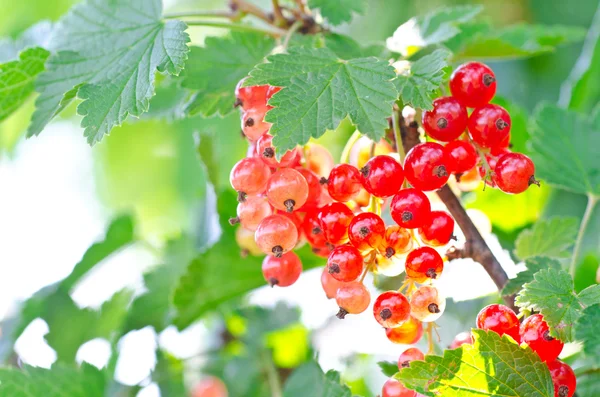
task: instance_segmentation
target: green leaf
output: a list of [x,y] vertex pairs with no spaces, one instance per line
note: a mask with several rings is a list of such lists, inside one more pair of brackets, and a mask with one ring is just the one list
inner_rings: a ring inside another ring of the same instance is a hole
[[11,368],[7,369],[0,368],[0,395],[14,397],[105,397],[105,389],[106,375],[95,367],[84,362],[80,368],[75,368],[70,366],[58,364],[53,365],[51,369],[38,368],[26,366],[22,369]]
[[332,397],[351,397],[351,390],[340,382],[340,374],[334,370],[330,370],[325,374],[315,361],[311,361],[297,368],[289,377],[284,387],[283,393],[283,397],[302,397],[309,396]]
[[508,337],[500,337],[497,333],[480,330],[473,330],[474,344],[464,345],[456,349],[445,351],[443,357],[431,355],[426,356],[425,361],[415,361],[407,368],[402,369],[395,377],[406,385],[405,386],[428,396],[461,397],[501,396],[506,397],[553,397],[554,393],[551,377],[546,365],[540,361],[539,356],[527,347],[521,347]]
[[366,0],[308,0],[308,6],[313,9],[319,9],[321,15],[333,25],[338,25],[345,22],[349,22],[352,18],[352,13],[354,12],[359,14],[363,14],[366,8]]
[[210,117],[217,114],[223,116],[228,114],[234,110],[235,96],[234,91],[238,82],[247,75],[252,68],[263,60],[271,51],[275,45],[274,40],[261,34],[232,32],[229,36],[221,37],[206,37],[204,47],[192,47],[186,64],[186,68],[182,75],[182,86],[196,92],[194,98],[185,111],[190,115],[200,114],[204,117]]
[[417,50],[426,46],[445,42],[460,33],[459,25],[472,19],[483,10],[482,6],[477,5],[475,6],[466,6],[448,7],[440,8],[426,15],[412,18],[397,28],[392,37],[387,39],[387,46],[392,51],[401,53],[404,55],[410,55]]
[[34,89],[34,83],[36,78],[44,69],[44,64],[50,53],[43,48],[36,47],[20,52],[18,60],[0,64],[0,121],[6,118],[15,111],[27,100]]
[[534,275],[541,270],[546,269],[562,270],[562,264],[556,260],[540,256],[538,257],[531,257],[525,260],[525,262],[527,269],[517,274],[515,278],[509,280],[502,290],[502,295],[510,295],[517,294],[522,288],[524,284],[530,282],[534,279]]
[[189,37],[185,32],[186,26],[182,21],[161,21],[162,2],[158,0],[137,1],[121,0],[89,0],[74,7],[61,22],[54,35],[53,44],[58,53],[50,57],[47,63],[47,71],[40,75],[36,87],[40,94],[28,133],[29,137],[39,134],[48,122],[59,113],[77,96],[84,100],[77,108],[78,114],[84,116],[81,124],[85,129],[84,134],[92,145],[98,142],[115,126],[121,125],[129,115],[138,117],[148,110],[150,100],[153,94],[156,70],[173,75],[179,74],[187,58]]
[[[373,57],[386,58],[389,54],[385,46],[376,44],[365,46],[363,46],[348,36],[335,33],[329,33],[321,37],[324,41],[324,46],[334,52],[339,57],[343,59],[348,59],[366,57]],[[318,47],[315,44],[314,47]]]
[[550,327],[551,334],[565,342],[570,342],[574,340],[574,329],[577,321],[581,315],[582,310],[589,306],[600,301],[600,286],[596,285],[586,289],[578,296],[574,289],[572,277],[565,270],[547,269],[537,272],[534,276],[534,280],[524,285],[515,302],[520,308],[534,310],[540,312]]
[[49,44],[54,26],[49,20],[43,20],[30,27],[15,40],[9,39],[4,39],[0,38],[0,63],[18,59],[19,53],[26,49],[37,47],[49,49]]
[[586,373],[582,375],[577,374],[577,384],[576,397],[596,397],[600,395],[600,369],[596,369]]
[[444,79],[445,74],[445,70],[448,66],[447,60],[452,54],[445,50],[437,50],[432,53],[423,57],[411,64],[410,71],[406,74],[401,74],[396,78],[395,83],[397,89],[404,104],[423,109],[428,110],[433,108],[432,104],[434,91],[438,90]]
[[574,244],[578,230],[578,222],[576,218],[557,217],[536,222],[531,229],[525,230],[520,234],[515,243],[516,247],[515,251],[515,255],[521,259],[525,259],[536,256],[544,256],[557,259],[570,257],[569,248]]
[[590,357],[600,357],[600,305],[598,303],[588,307],[584,310],[576,325],[575,332],[576,339],[583,342],[583,349],[586,355]]
[[536,110],[533,120],[530,145],[533,151],[532,158],[536,166],[536,175],[549,184],[559,188],[578,193],[600,195],[600,143],[600,125],[594,125],[593,121],[584,115],[560,108],[556,105],[544,104]]
[[398,371],[399,370],[397,362],[385,361],[381,361],[376,364],[378,365],[385,376],[390,377],[394,376]]
[[269,131],[274,136],[273,143],[281,153],[307,142],[312,137],[320,137],[327,130],[334,130],[347,115],[362,133],[377,141],[381,138],[388,125],[387,118],[391,114],[393,102],[397,99],[397,92],[392,81],[395,76],[394,70],[387,62],[371,58],[359,58],[346,61],[338,58],[331,50],[324,48],[314,49],[298,47],[292,47],[287,53],[268,56],[268,62],[256,65],[245,85],[268,84],[285,87],[273,96],[269,104],[275,107],[267,113],[265,120],[274,124]]
[[152,379],[155,380],[160,390],[162,396],[186,396],[187,394],[184,382],[184,366],[183,362],[170,354],[161,350],[156,350],[157,360],[156,365],[152,373]]

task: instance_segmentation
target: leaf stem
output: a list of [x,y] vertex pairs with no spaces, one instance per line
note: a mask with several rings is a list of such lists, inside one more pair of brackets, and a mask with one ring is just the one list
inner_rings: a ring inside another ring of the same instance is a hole
[[578,259],[581,254],[582,245],[584,236],[588,225],[593,213],[594,208],[600,199],[600,197],[593,194],[588,194],[588,198],[586,208],[581,222],[576,241],[570,266],[569,272],[574,278]]
[[346,144],[343,149],[341,156],[340,163],[348,163],[349,161],[350,153],[353,146],[360,138],[361,136],[360,132],[356,129],[355,131],[348,140]]
[[283,392],[279,375],[268,350],[262,353],[263,359],[264,368],[266,371],[267,379],[271,393],[271,397],[282,397]]
[[295,33],[303,26],[303,22],[301,21],[296,21],[290,28],[286,34],[283,41],[282,46],[284,50],[288,47],[290,40],[294,33]]
[[404,147],[403,143],[400,129],[399,125],[400,109],[396,110],[393,110],[392,117],[392,125],[397,149],[400,159],[400,163],[402,164],[404,163],[405,155]]
[[244,24],[219,22],[209,21],[197,20],[195,21],[186,21],[186,24],[190,26],[201,26],[223,28],[232,30],[236,31],[249,32],[261,33],[269,35],[276,38],[282,37],[286,32],[283,30],[276,28],[266,29],[254,26]]
[[164,14],[163,17],[165,19],[172,19],[193,17],[197,17],[204,18],[202,17],[211,18],[223,18],[232,19],[239,15],[238,14],[227,10],[216,10],[214,11],[188,11],[169,13]]
[[285,24],[286,20],[282,12],[282,10],[278,0],[272,0],[273,9],[274,21],[277,26],[282,26]]

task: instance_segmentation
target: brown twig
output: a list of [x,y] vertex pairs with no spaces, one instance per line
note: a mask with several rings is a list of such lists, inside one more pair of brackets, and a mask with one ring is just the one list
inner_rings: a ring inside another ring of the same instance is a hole
[[282,27],[286,25],[286,19],[282,12],[282,10],[278,0],[272,0],[273,10],[274,21],[276,26]]
[[308,14],[308,11],[303,1],[304,0],[295,0],[296,3],[300,12],[303,14]]
[[268,14],[260,8],[244,0],[230,0],[230,7],[232,11],[237,12],[249,14],[254,16],[264,21],[271,25],[272,21]]

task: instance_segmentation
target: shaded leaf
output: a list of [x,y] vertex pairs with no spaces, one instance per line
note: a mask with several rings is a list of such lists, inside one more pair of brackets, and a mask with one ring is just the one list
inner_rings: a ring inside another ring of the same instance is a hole
[[156,381],[162,396],[186,396],[187,394],[184,382],[184,363],[180,360],[166,352],[161,350],[156,350],[157,360],[156,365],[152,373],[152,379]]
[[517,274],[515,278],[509,280],[502,290],[502,295],[510,295],[517,294],[522,288],[524,284],[530,282],[534,279],[534,275],[539,271],[545,269],[562,270],[562,265],[557,260],[546,257],[531,257],[525,260],[525,262],[527,269]]
[[325,374],[315,361],[311,361],[297,368],[289,377],[284,387],[283,393],[283,397],[302,397],[309,396],[332,397],[352,397],[351,390],[340,382],[340,374],[334,370],[330,370]]
[[583,311],[576,326],[575,333],[576,339],[583,342],[583,351],[590,357],[600,357],[600,301],[597,301],[598,303],[588,307]]
[[520,234],[515,243],[516,247],[515,251],[515,255],[523,260],[534,256],[545,256],[551,258],[568,258],[570,255],[569,249],[575,242],[578,230],[578,222],[576,218],[557,218],[546,220],[542,220],[535,223],[532,228],[524,231]]
[[308,0],[308,7],[315,9],[319,9],[322,16],[329,21],[332,25],[338,25],[345,22],[349,22],[352,18],[352,13],[354,12],[359,14],[363,14],[366,8],[366,0]]
[[381,361],[376,364],[378,365],[385,376],[390,377],[394,376],[398,371],[399,370],[397,362],[385,361]]

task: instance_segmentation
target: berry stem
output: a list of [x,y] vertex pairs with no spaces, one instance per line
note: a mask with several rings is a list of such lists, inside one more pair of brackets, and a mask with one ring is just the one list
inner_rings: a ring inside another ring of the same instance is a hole
[[355,143],[360,139],[361,135],[359,131],[355,129],[355,131],[351,136],[346,143],[346,144],[343,149],[341,156],[340,163],[347,163],[349,162],[350,154],[352,148]]
[[588,197],[586,208],[581,222],[576,241],[569,269],[569,273],[574,277],[578,260],[581,254],[582,245],[584,236],[589,222],[592,216],[596,204],[600,201],[600,197],[590,193],[587,197]]
[[433,338],[433,323],[429,322],[427,326],[426,334],[427,336],[428,344],[428,348],[427,355],[429,355],[435,353],[435,344]]
[[196,20],[197,21],[186,21],[186,24],[190,26],[201,26],[222,28],[229,29],[234,31],[249,32],[253,32],[266,34],[276,38],[282,37],[287,31],[277,28],[265,29],[249,25],[244,24],[232,23],[216,22],[212,21]]
[[237,11],[241,13],[246,13],[254,16],[260,19],[269,24],[272,24],[272,20],[268,17],[270,16],[260,8],[244,0],[231,0],[230,5],[233,11]]
[[301,13],[306,14],[308,13],[308,11],[303,1],[304,0],[295,0],[296,5],[297,3],[298,8]]
[[276,368],[270,355],[270,351],[264,351],[262,354],[262,359],[265,371],[266,371],[267,379],[271,393],[272,397],[282,397],[283,393],[280,379]]
[[486,171],[486,174],[484,180],[484,191],[488,178],[491,178],[493,172],[485,155],[479,146],[472,140],[470,136],[469,135],[469,140],[474,147],[475,147],[478,154]]
[[294,33],[295,33],[303,26],[303,22],[301,21],[296,21],[290,28],[286,34],[283,41],[282,46],[284,50],[288,47],[290,40]]
[[397,149],[400,159],[400,163],[404,165],[405,153],[399,123],[400,114],[401,110],[399,109],[394,109],[392,116],[392,125]]
[[281,7],[278,0],[272,0],[273,9],[274,21],[277,26],[283,26],[286,22],[284,15],[283,15]]

